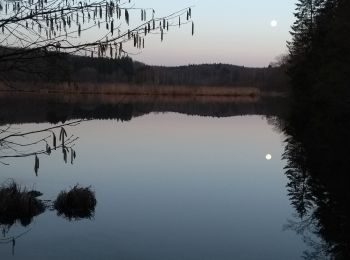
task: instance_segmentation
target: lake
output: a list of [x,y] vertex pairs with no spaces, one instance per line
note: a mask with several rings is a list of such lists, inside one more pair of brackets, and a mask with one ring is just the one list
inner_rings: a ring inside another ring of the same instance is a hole
[[[67,190],[77,184],[83,187],[90,186],[95,192],[97,204],[92,218],[68,219],[58,215],[52,208],[35,217],[29,225],[24,226],[17,222],[12,225],[1,224],[3,234],[0,240],[0,259],[211,259],[300,259],[307,246],[296,232],[287,228],[289,221],[297,218],[286,188],[288,181],[285,172],[286,161],[281,159],[284,152],[286,136],[271,123],[281,112],[282,101],[242,100],[189,100],[185,99],[169,100],[156,100],[124,98],[116,100],[108,96],[98,101],[88,98],[77,100],[39,98],[31,102],[27,98],[19,99],[6,97],[1,104],[6,104],[0,115],[2,128],[11,123],[12,131],[23,132],[43,129],[54,126],[53,122],[60,124],[80,119],[88,119],[76,125],[64,127],[68,134],[79,138],[73,142],[77,157],[72,164],[64,162],[61,150],[54,151],[50,156],[39,155],[40,166],[36,177],[34,170],[34,157],[1,159],[9,166],[1,165],[0,184],[13,180],[21,185],[42,192],[41,200],[53,201],[62,190]],[[37,140],[48,133],[39,133],[26,138],[25,142]],[[20,150],[26,152],[41,148],[35,145]]]

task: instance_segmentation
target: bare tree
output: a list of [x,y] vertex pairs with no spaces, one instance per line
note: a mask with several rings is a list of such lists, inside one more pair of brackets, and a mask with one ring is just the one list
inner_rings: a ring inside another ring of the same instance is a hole
[[68,159],[72,165],[77,153],[73,148],[78,137],[72,135],[68,135],[64,127],[79,125],[83,120],[79,120],[42,129],[30,131],[23,131],[16,129],[10,125],[0,127],[0,164],[4,165],[8,165],[6,160],[12,158],[34,157],[34,170],[36,175],[38,174],[39,166],[39,155],[51,155],[52,151],[61,150],[63,155],[63,160],[67,163]]
[[[4,81],[6,72],[14,69],[36,73],[41,72],[29,67],[28,63],[34,63],[38,59],[60,53],[71,53],[94,57],[101,57],[120,58],[131,52],[130,48],[124,46],[128,43],[138,50],[145,48],[145,39],[148,34],[159,34],[161,40],[171,27],[179,27],[184,24],[192,23],[192,35],[194,31],[191,6],[163,17],[157,17],[154,8],[138,8],[129,0],[102,0],[98,1],[88,0],[0,0],[0,75]],[[138,15],[138,19],[131,19]]]

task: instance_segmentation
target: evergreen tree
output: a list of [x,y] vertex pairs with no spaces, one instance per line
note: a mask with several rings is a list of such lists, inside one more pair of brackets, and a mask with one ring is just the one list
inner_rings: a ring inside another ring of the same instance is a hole
[[[334,30],[340,28],[344,28],[343,24],[336,25],[335,22],[338,16],[339,4],[340,0],[299,0],[297,4],[295,16],[296,20],[292,27],[292,41],[288,42],[288,46],[290,54],[289,63],[289,70],[288,70],[293,88],[293,92],[296,98],[300,99],[313,97],[319,90],[320,73],[327,69],[329,60],[326,59],[334,50],[335,43],[333,38],[338,38],[334,34]],[[336,62],[335,57],[329,57]],[[349,2],[344,0],[344,3]]]
[[311,84],[307,81],[307,71],[309,66],[308,59],[311,49],[312,37],[315,26],[315,13],[316,5],[315,0],[299,0],[296,4],[296,12],[294,13],[296,20],[291,28],[292,41],[287,43],[289,50],[290,58],[289,71],[288,71],[291,77],[293,86],[295,86],[294,90],[296,91],[300,88],[304,89]]

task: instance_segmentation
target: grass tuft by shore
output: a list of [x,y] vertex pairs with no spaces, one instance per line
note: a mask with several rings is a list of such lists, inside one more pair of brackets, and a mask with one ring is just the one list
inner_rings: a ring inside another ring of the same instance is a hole
[[95,208],[97,202],[95,196],[95,192],[89,187],[80,187],[77,185],[68,191],[61,191],[54,202],[54,207],[57,211],[58,216],[62,216],[61,215],[70,220],[76,220],[84,218],[92,218],[94,214]]
[[0,187],[0,224],[11,225],[18,221],[24,226],[29,225],[34,217],[44,212],[45,210],[45,205],[37,197],[41,195],[41,193],[33,190],[29,191],[25,188],[23,188],[19,185],[13,181],[11,181],[4,184]]

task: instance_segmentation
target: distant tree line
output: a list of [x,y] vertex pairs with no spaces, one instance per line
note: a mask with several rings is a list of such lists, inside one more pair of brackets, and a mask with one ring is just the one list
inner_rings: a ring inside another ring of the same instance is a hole
[[287,91],[287,79],[282,68],[269,66],[268,68],[248,68],[243,66],[239,66],[224,64],[209,64],[193,65],[173,67],[149,66],[138,64],[135,68],[134,82],[138,84],[171,85],[200,86],[223,86],[246,87],[256,87],[263,90],[278,91]]
[[[151,66],[135,61],[128,57],[123,57],[118,59],[104,58],[95,58],[65,54],[63,53],[57,53],[54,55],[46,56],[42,54],[43,58],[36,58],[36,62],[29,67],[24,63],[25,69],[22,70],[21,63],[17,62],[10,66],[6,65],[7,70],[6,76],[9,81],[56,82],[88,82],[101,83],[105,82],[160,86],[207,86],[214,87],[218,86],[233,87],[254,87],[268,91],[287,91],[287,78],[281,66],[271,66],[264,68],[250,68],[239,66],[224,64],[211,64],[193,65],[172,67],[158,66]],[[34,52],[26,55],[29,60],[34,55],[39,56]],[[0,52],[11,51],[12,49],[1,48]]]
[[[125,82],[131,82],[134,74],[134,67],[132,59],[128,57],[122,57],[117,59],[105,58],[94,58],[63,53],[58,53],[50,52],[50,55],[46,55],[42,49],[24,54],[20,60],[11,61],[6,63],[0,63],[0,71],[3,77],[10,83],[14,81],[48,82],[73,82],[77,81],[84,82],[90,81],[95,82],[111,82],[111,81],[124,83]],[[0,48],[0,54],[16,52],[17,50],[13,48]],[[31,60],[29,66],[26,60]]]

